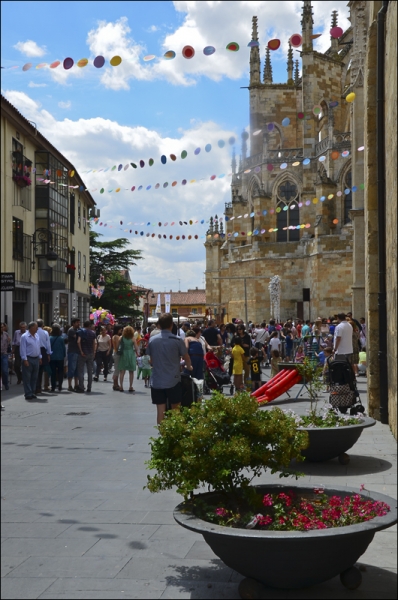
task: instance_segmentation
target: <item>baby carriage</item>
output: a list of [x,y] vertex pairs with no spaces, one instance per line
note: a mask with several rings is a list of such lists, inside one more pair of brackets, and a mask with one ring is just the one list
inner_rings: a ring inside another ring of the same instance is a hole
[[330,390],[330,404],[344,414],[349,410],[350,414],[364,413],[364,408],[361,402],[357,388],[355,375],[348,359],[344,356],[335,355],[335,359],[329,358],[327,359]]
[[212,390],[217,390],[222,392],[224,386],[230,386],[230,394],[233,395],[234,391],[234,387],[231,382],[231,378],[228,372],[226,371],[222,362],[213,352],[206,352],[204,359],[204,377],[203,394],[210,394]]

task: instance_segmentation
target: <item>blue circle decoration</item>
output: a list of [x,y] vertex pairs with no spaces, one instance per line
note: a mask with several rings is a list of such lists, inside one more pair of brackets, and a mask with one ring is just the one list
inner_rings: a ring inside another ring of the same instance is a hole
[[138,191],[142,190],[143,188],[142,184],[141,186],[138,187]]
[[259,234],[259,230],[257,229],[256,229],[253,231],[253,235],[258,235]]
[[212,46],[207,46],[203,49],[203,53],[205,56],[209,56],[215,53],[216,49]]
[[181,185],[186,185],[187,181],[186,179],[183,179],[181,183],[183,184]]
[[326,200],[326,197],[325,196],[321,196],[320,199],[321,203],[322,202]]
[[238,237],[239,233],[238,235],[238,232],[235,232],[234,235],[234,237]]
[[231,136],[228,141],[230,145],[236,144],[235,143],[235,137]]
[[223,140],[219,140],[218,143],[219,148],[223,148],[225,146],[225,142]]
[[263,210],[263,214],[264,216],[267,215],[267,210]]
[[287,211],[288,210],[288,206],[284,206],[283,209],[283,211]]
[[226,216],[225,219],[225,221],[229,221],[229,217]]
[[199,154],[201,150],[200,148],[196,148],[194,152],[195,155],[198,155]]
[[344,191],[345,195],[346,195],[350,194],[351,190],[348,188],[347,187]]
[[253,213],[252,211],[250,214],[250,217],[254,217],[255,215],[254,211]]
[[225,177],[225,174],[221,174],[217,177],[221,178]]
[[205,147],[205,151],[208,152],[210,152],[212,148],[211,144],[207,144]]
[[358,190],[357,186],[353,186],[352,188],[352,192],[356,192]]
[[339,103],[337,102],[339,101],[331,101],[329,104],[329,108],[333,108],[337,107]]
[[149,184],[146,188],[146,190],[150,190],[152,186],[150,185]]
[[121,163],[118,167],[118,171],[121,171],[123,167],[123,166]]
[[311,164],[310,163],[310,159],[308,158],[306,158],[304,159],[302,164],[305,165]]
[[143,236],[144,234],[143,230],[142,232],[141,230],[140,235]]
[[168,186],[168,182],[166,182],[163,184],[163,188],[167,188]]
[[167,162],[167,157],[164,155],[162,155],[160,161],[161,159],[161,163],[163,164],[166,164]]
[[80,186],[79,189],[79,191],[84,191],[84,186]]
[[284,126],[288,126],[290,123],[290,119],[287,117],[282,120],[282,125]]

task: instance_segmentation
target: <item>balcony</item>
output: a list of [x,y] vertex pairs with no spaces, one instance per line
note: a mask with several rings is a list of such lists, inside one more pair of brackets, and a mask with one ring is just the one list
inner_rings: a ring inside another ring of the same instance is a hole
[[14,187],[14,205],[21,206],[27,210],[31,210],[32,200],[31,202],[32,176],[32,161],[23,155],[20,151],[15,150],[11,152],[12,176],[15,184]]
[[328,150],[335,149],[339,150],[350,149],[351,147],[351,132],[342,133],[334,134],[331,142],[329,137],[324,138],[323,140],[315,145],[315,156],[318,157],[319,156]]

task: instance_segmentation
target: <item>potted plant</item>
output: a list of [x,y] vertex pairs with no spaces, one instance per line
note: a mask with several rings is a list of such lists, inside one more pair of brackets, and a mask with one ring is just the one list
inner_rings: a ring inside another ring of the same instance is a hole
[[321,408],[319,406],[320,394],[325,388],[322,376],[322,368],[317,365],[316,361],[306,358],[302,364],[297,364],[296,368],[307,385],[311,401],[310,408],[305,416],[299,416],[292,411],[288,411],[295,419],[298,427],[307,431],[309,438],[309,446],[301,452],[307,460],[314,462],[326,461],[338,457],[340,464],[348,464],[350,459],[346,453],[358,440],[364,428],[374,426],[376,421],[360,412],[356,414],[344,414],[327,403]]
[[72,264],[67,264],[66,267],[67,274],[73,274],[76,270],[76,266]]
[[26,187],[31,185],[31,180],[28,176],[24,175],[15,175],[14,174],[13,179],[18,186],[21,187]]
[[[360,572],[352,567],[365,550],[377,531],[388,527],[396,522],[395,500],[373,493],[371,498],[359,491],[347,495],[347,489],[314,490],[307,486],[296,487],[279,485],[255,486],[249,484],[266,469],[283,477],[293,474],[290,469],[290,459],[303,460],[301,452],[308,443],[308,433],[296,427],[295,419],[278,408],[265,411],[260,410],[256,400],[245,393],[239,393],[232,399],[215,392],[204,405],[195,405],[190,409],[171,411],[158,427],[160,436],[151,439],[152,456],[147,466],[157,472],[148,476],[147,488],[154,493],[177,486],[177,490],[184,498],[184,502],[175,508],[174,517],[180,525],[201,534],[212,549],[226,564],[248,578],[240,586],[241,597],[259,598],[262,592],[259,582],[278,588],[298,588],[324,581],[340,573],[344,584],[355,588],[360,582]],[[207,493],[195,493],[200,486],[207,486]]]

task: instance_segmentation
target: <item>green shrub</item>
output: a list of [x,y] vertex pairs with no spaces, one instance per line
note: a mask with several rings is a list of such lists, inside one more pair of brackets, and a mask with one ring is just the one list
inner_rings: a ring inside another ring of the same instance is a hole
[[308,433],[298,430],[294,418],[277,408],[270,410],[260,410],[256,399],[244,392],[231,397],[226,397],[220,393],[214,393],[211,399],[202,404],[193,404],[191,408],[171,411],[158,427],[159,437],[151,439],[151,459],[147,462],[148,468],[156,471],[155,475],[148,475],[147,488],[152,492],[157,492],[177,486],[177,491],[187,500],[199,486],[208,486],[209,491],[215,491],[224,494],[241,495],[243,487],[247,489],[253,478],[260,475],[263,470],[269,470],[273,473],[279,472],[281,477],[297,474],[289,470],[290,462],[294,458],[298,461],[302,461],[301,450],[308,446]]

